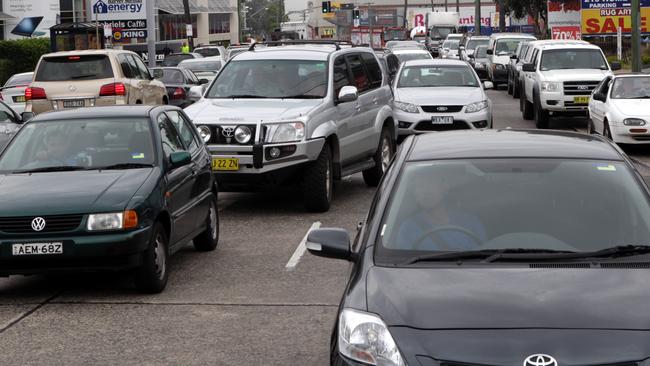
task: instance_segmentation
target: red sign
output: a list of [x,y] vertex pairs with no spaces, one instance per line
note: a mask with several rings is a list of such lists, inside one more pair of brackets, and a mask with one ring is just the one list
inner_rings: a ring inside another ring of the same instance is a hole
[[579,26],[558,26],[556,27],[552,27],[552,39],[573,40],[581,40],[581,32]]

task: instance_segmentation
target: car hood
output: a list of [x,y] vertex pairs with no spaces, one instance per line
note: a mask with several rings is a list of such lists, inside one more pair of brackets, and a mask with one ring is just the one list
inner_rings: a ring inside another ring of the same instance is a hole
[[294,119],[305,115],[318,105],[322,103],[322,99],[203,99],[186,108],[185,111],[194,123],[223,123],[258,122],[281,121]]
[[421,329],[500,329],[511,328],[604,329],[650,330],[650,317],[647,310],[647,304],[650,300],[650,282],[647,280],[650,270],[628,269],[546,269],[512,268],[398,268],[372,267],[367,276],[367,291],[368,311],[381,315],[387,325],[413,327]]
[[624,115],[629,116],[650,117],[650,99],[611,99],[609,103],[613,104],[617,110]]
[[130,200],[151,173],[153,168],[141,169],[92,171],[52,172],[45,173],[0,175],[0,216],[20,216],[87,213],[119,211],[124,210]]
[[560,82],[567,81],[600,81],[606,77],[606,76],[611,75],[611,71],[607,70],[591,69],[563,69],[561,70],[557,70],[543,71],[544,79],[546,81],[556,81]]
[[482,88],[477,87],[418,87],[414,88],[395,88],[395,100],[419,105],[465,105],[485,99]]

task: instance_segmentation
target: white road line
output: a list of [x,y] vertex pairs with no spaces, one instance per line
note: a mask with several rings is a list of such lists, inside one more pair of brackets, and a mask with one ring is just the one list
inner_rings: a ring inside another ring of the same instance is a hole
[[307,238],[311,230],[318,229],[321,225],[319,221],[313,223],[301,241],[298,245],[293,254],[285,266],[286,270],[290,271],[294,269],[297,265],[304,254],[306,250],[306,244]]

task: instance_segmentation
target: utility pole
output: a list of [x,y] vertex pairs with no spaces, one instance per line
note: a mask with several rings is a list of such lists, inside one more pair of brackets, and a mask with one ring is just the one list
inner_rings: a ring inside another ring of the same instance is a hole
[[501,32],[505,32],[506,30],[506,22],[505,15],[506,17],[506,12],[504,8],[504,1],[502,0],[498,0],[499,10],[499,31]]
[[[192,26],[192,21],[189,4],[189,0],[183,0],[183,2],[185,21],[186,25]],[[191,53],[194,49],[193,41],[193,37],[187,36],[188,41],[188,45],[190,49]],[[148,2],[149,2],[153,0],[148,0]]]
[[404,12],[403,23],[403,27],[406,29],[408,29],[408,18],[407,20],[408,14],[407,15],[408,9],[408,0],[404,0]]
[[153,0],[147,0],[146,3],[147,34],[147,49],[148,61],[149,67],[156,67],[156,48],[155,44],[156,40],[155,21],[155,5]]
[[459,12],[459,0],[456,0],[456,12]]
[[371,5],[374,3],[368,2],[367,5],[368,18],[369,30],[369,36],[370,46],[372,49],[373,45],[373,22],[371,14]]
[[480,7],[481,5],[480,0],[475,0],[475,35],[477,35],[477,36],[481,34],[481,11]]
[[448,9],[448,0],[445,0],[445,10],[447,13]]
[[631,0],[631,18],[632,34],[631,32],[632,40],[631,38],[632,46],[632,72],[641,72],[640,42],[640,0]]

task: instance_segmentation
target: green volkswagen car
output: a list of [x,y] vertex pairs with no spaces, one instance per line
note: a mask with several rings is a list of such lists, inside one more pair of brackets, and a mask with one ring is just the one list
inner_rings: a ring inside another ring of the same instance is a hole
[[86,108],[40,114],[25,124],[9,143],[0,156],[0,275],[29,274],[63,271],[132,270],[137,290],[147,293],[157,293],[163,291],[168,278],[168,257],[192,240],[198,251],[210,251],[216,248],[218,241],[217,187],[211,171],[210,155],[193,125],[180,108],[169,106],[123,106]]

